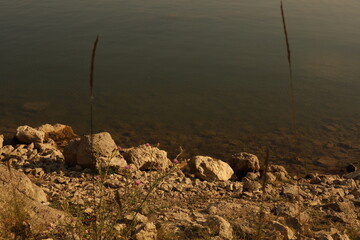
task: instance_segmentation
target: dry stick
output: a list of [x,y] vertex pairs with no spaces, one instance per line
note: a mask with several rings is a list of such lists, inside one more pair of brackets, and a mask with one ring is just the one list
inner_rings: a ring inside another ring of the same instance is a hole
[[[295,144],[297,139],[298,139],[297,135],[296,122],[296,116],[295,101],[293,83],[292,69],[291,54],[290,47],[286,25],[284,10],[282,0],[280,0],[280,5],[282,20],[283,28],[286,44],[287,51],[287,55],[289,74],[289,83],[290,85],[291,103],[292,127],[293,137],[293,144]],[[300,178],[298,173],[298,178],[297,183],[298,187],[298,191],[297,195],[298,195],[298,216],[299,225],[301,222],[301,217],[300,213],[301,211],[300,206],[301,208],[300,199],[300,186],[299,182]],[[301,225],[297,234],[297,239],[301,239]],[[305,164],[305,169],[306,167],[306,162]]]

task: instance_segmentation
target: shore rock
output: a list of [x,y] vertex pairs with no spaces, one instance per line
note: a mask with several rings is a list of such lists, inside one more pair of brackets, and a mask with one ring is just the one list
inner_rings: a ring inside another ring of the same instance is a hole
[[43,143],[45,137],[45,133],[41,131],[35,129],[29,126],[25,125],[26,126],[21,126],[17,128],[16,135],[15,134],[16,139],[22,143],[28,144],[33,143]]
[[280,223],[281,222],[273,221],[272,223],[275,229],[280,232],[283,236],[285,240],[292,240],[296,239],[296,237],[292,230],[288,227],[287,226]]
[[221,239],[228,240],[232,240],[233,238],[233,231],[230,223],[224,219],[224,218],[217,215],[213,215],[215,216],[210,216],[207,220],[206,224],[209,228],[211,235],[213,235],[221,237]]
[[354,172],[349,173],[343,176],[345,177],[343,178],[352,179],[360,180],[360,171],[356,171]]
[[276,178],[276,180],[281,181],[285,181],[289,179],[290,177],[290,176],[286,170],[284,166],[278,165],[273,164],[269,166],[269,172],[273,174]]
[[167,157],[167,153],[165,151],[161,150],[156,147],[153,147],[147,144],[143,144],[145,145],[140,145],[139,147],[135,147],[126,149],[123,150],[123,155],[127,162],[134,164],[138,169],[143,170],[157,170],[161,169],[162,170],[166,169],[170,166],[171,162],[170,161]]
[[156,227],[154,223],[150,222],[143,225],[140,229],[135,235],[135,240],[156,240],[157,238],[157,231]]
[[91,139],[90,135],[86,135],[79,140],[74,140],[69,143],[64,149],[65,161],[68,165],[72,166],[79,165],[79,166],[93,168],[101,166],[103,167],[107,166],[117,168],[121,168],[127,165],[126,161],[119,152],[115,143],[111,136],[108,132],[101,132],[93,135],[93,149],[92,151]]
[[230,179],[234,173],[234,172],[230,166],[226,163],[220,160],[216,159],[206,156],[194,156],[190,161],[190,167],[197,177],[203,180],[210,181],[226,181]]
[[0,148],[4,147],[3,146],[4,139],[4,135],[0,135]]
[[56,125],[45,124],[38,127],[37,130],[41,131],[45,133],[45,140],[49,138],[50,138],[55,141],[58,145],[63,145],[70,141],[70,140],[80,137],[74,133],[73,129],[69,126],[57,123]]
[[[356,171],[346,175],[309,173],[306,177],[291,178],[283,166],[270,164],[267,174],[267,184],[262,192],[262,176],[256,167],[250,171],[241,179],[229,179],[232,181],[219,181],[221,177],[213,177],[212,169],[229,178],[234,172],[228,164],[225,171],[221,160],[206,160],[198,171],[193,160],[179,159],[180,164],[172,164],[167,157],[167,153],[147,144],[139,147],[119,150],[107,132],[100,138],[96,156],[90,155],[87,160],[94,158],[90,163],[96,165],[104,161],[104,156],[115,150],[114,154],[125,164],[122,154],[134,162],[119,172],[115,171],[104,175],[95,175],[93,170],[78,165],[78,153],[81,141],[87,141],[87,154],[92,154],[90,144],[86,137],[71,140],[64,150],[66,161],[75,167],[66,167],[63,163],[62,149],[49,137],[42,143],[37,142],[29,144],[6,145],[0,148],[0,161],[11,164],[15,183],[8,183],[11,179],[4,164],[0,163],[3,170],[0,174],[0,238],[2,238],[2,219],[9,219],[13,222],[11,209],[14,198],[11,190],[15,187],[18,201],[26,212],[27,221],[24,221],[24,227],[28,226],[46,230],[32,239],[52,239],[57,240],[76,239],[71,231],[79,226],[86,231],[91,232],[99,204],[103,204],[109,225],[114,225],[114,233],[120,239],[124,229],[132,228],[130,239],[169,239],[173,240],[192,239],[209,239],[213,240],[236,239],[253,239],[259,226],[258,217],[262,209],[264,215],[262,229],[264,239],[293,239],[294,235],[301,234],[303,239],[357,239],[360,234],[360,181]],[[61,211],[55,210],[41,203],[47,200],[52,206],[69,207],[69,211],[84,213],[86,223],[83,216],[71,220]],[[135,209],[139,209],[136,222],[131,221]],[[67,221],[61,225],[54,225],[59,218]],[[200,171],[209,178],[199,179]],[[105,138],[110,139],[111,144],[102,143]],[[110,146],[107,151],[102,152],[103,145]],[[7,231],[11,233],[12,224],[8,225]],[[153,164],[155,158],[164,160]],[[149,169],[162,171],[140,171]],[[17,179],[18,175],[27,180]],[[170,163],[172,168],[166,169]],[[27,183],[32,190],[27,189]],[[331,225],[337,228],[331,230]],[[182,163],[187,164],[185,169]]]
[[7,192],[8,192],[12,185],[14,186],[16,190],[24,195],[29,198],[36,201],[41,202],[47,202],[47,198],[46,195],[42,189],[36,185],[32,183],[28,177],[24,174],[14,169],[11,169],[11,173],[10,174],[8,168],[1,164],[0,165],[0,185],[1,189],[0,193]]
[[245,177],[244,179],[243,177],[243,183],[244,181],[243,187],[243,191],[248,192],[257,192],[261,190],[262,189],[262,185],[257,181],[249,179]]
[[235,154],[234,154],[229,162],[230,165],[234,171],[236,176],[240,179],[244,177],[249,172],[258,172],[260,169],[260,164],[258,158],[254,155],[249,153],[243,152]]
[[14,206],[19,207],[20,214],[24,214],[25,219],[32,231],[42,231],[46,230],[48,226],[57,224],[64,221],[66,214],[43,204],[47,202],[47,196],[41,188],[31,182],[29,178],[24,174],[12,168],[10,174],[9,169],[0,163],[0,218],[7,219],[11,222],[14,221],[15,214],[14,210]]

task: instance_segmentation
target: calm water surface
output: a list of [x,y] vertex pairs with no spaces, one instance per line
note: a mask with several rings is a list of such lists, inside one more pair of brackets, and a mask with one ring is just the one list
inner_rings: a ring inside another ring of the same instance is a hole
[[293,59],[294,79],[298,134],[296,147],[292,144],[290,96],[285,45],[278,1],[260,0],[224,1],[204,0],[195,1],[185,0],[172,1],[118,0],[0,0],[0,131],[9,134],[20,124],[36,125],[59,122],[72,125],[80,135],[89,131],[88,83],[90,52],[96,33],[101,36],[96,60],[95,85],[95,127],[97,131],[110,131],[118,143],[126,147],[147,142],[154,143],[160,142],[162,148],[174,155],[179,146],[184,146],[188,154],[206,154],[226,160],[233,152],[250,151],[262,157],[264,147],[269,146],[271,150],[271,160],[277,163],[303,165],[304,161],[309,164],[301,170],[333,170],[349,162],[357,162],[360,158],[360,67],[360,23],[359,19],[360,1],[353,0],[284,1],[285,11]]

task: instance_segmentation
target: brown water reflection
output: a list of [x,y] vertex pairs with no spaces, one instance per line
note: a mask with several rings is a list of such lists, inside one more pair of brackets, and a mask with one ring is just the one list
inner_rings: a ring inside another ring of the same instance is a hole
[[2,30],[0,37],[0,131],[12,136],[17,126],[25,124],[36,126],[46,123],[63,123],[73,126],[77,134],[89,133],[88,74],[90,53],[94,37],[99,33],[101,37],[97,54],[95,73],[95,131],[110,131],[120,145],[127,147],[145,143],[158,143],[174,157],[179,146],[184,146],[188,156],[199,154],[209,155],[225,160],[230,158],[231,154],[241,151],[251,152],[262,157],[267,146],[271,149],[271,161],[287,165],[290,172],[305,171],[335,172],[347,163],[359,161],[360,71],[358,64],[360,60],[360,21],[356,21],[360,8],[360,0],[339,1],[319,0],[285,1],[285,9],[293,59],[294,87],[296,106],[297,137],[295,141],[290,131],[290,102],[285,48],[278,1],[258,0],[227,1],[205,0],[194,1],[142,0],[78,1],[74,0],[52,1],[0,0],[0,26]]

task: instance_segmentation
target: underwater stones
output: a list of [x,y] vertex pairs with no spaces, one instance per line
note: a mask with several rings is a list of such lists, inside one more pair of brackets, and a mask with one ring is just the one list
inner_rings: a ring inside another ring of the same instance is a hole
[[49,102],[27,102],[22,105],[22,109],[25,111],[33,112],[37,112],[42,111],[49,107]]

